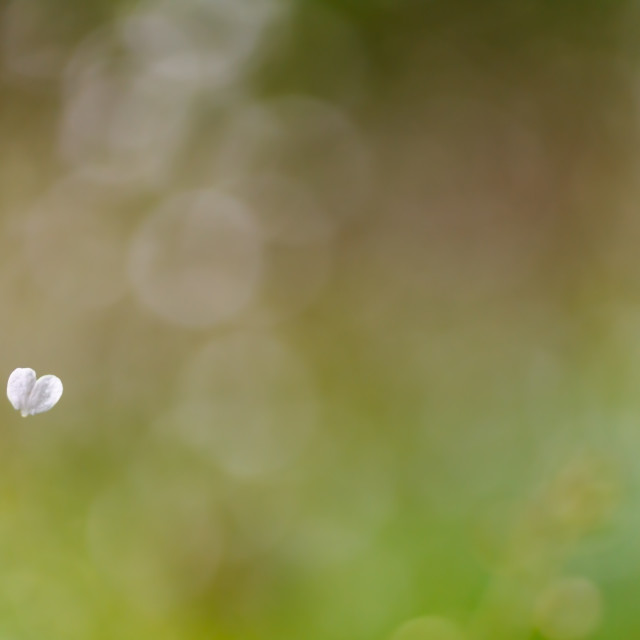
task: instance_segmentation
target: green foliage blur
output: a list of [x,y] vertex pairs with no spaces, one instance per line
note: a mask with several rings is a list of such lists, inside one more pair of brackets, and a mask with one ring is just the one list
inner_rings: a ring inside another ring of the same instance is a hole
[[640,635],[635,596],[640,586],[640,177],[640,4],[630,1],[294,0],[10,0],[0,6],[0,372],[25,367],[60,376],[66,388],[60,403],[48,413],[23,419],[5,401],[0,418],[0,640],[564,640],[630,638]]

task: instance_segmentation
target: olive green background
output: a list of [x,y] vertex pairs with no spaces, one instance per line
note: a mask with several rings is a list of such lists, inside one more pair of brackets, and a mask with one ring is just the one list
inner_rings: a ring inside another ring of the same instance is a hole
[[[637,596],[640,585],[640,247],[640,7],[634,2],[397,0],[132,2],[15,0],[1,5],[0,138],[0,372],[26,366],[61,377],[66,391],[52,412],[23,420],[6,401],[0,410],[0,638],[4,640],[137,639],[174,640],[392,640],[630,638],[640,633]],[[217,210],[230,206],[228,196],[249,212],[218,228]]]

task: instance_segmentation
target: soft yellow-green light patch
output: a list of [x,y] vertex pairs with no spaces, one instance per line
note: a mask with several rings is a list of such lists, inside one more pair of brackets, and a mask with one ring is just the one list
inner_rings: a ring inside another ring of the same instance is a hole
[[445,618],[433,616],[427,616],[411,620],[403,625],[392,635],[391,640],[465,640],[466,637],[462,630],[453,622]]
[[541,593],[535,605],[535,615],[536,625],[543,635],[550,640],[579,640],[592,634],[599,627],[602,617],[602,598],[599,588],[587,578],[561,578],[554,582]]

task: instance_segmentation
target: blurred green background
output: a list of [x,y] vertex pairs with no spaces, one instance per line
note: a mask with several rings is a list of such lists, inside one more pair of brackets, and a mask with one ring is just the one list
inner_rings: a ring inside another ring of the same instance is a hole
[[0,639],[309,640],[567,640],[640,637],[637,595],[640,591],[640,175],[640,5],[636,1],[288,0],[14,0],[0,4],[0,323],[3,344],[0,371],[26,367],[61,376],[66,392],[52,412],[23,420],[6,401],[0,409]]

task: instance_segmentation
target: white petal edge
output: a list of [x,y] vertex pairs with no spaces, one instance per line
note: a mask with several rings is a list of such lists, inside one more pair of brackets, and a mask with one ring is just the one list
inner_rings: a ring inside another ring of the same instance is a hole
[[63,392],[63,386],[61,381],[57,376],[48,374],[43,376],[38,379],[32,389],[28,399],[27,407],[22,411],[23,415],[35,415],[50,410],[59,400]]
[[7,388],[7,396],[13,407],[17,410],[20,410],[24,416],[28,406],[29,398],[36,382],[36,374],[34,370],[30,368],[16,368],[9,377]]

